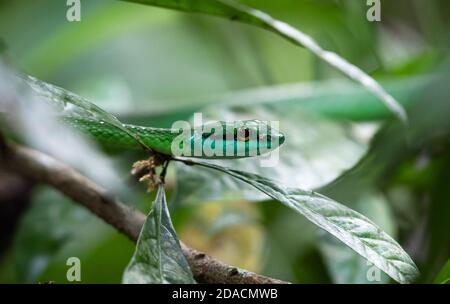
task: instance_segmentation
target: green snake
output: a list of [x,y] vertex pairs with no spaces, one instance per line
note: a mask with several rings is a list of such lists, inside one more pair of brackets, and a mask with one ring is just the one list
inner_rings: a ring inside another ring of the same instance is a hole
[[226,122],[211,122],[193,127],[187,122],[179,121],[174,123],[171,128],[156,128],[120,123],[116,118],[90,102],[70,92],[56,86],[45,83],[31,76],[19,75],[41,99],[45,100],[50,111],[56,110],[57,119],[77,130],[92,137],[97,142],[106,148],[116,148],[123,150],[144,149],[170,158],[179,156],[212,159],[244,158],[262,155],[277,149],[285,140],[284,135],[267,123],[257,120],[249,120]]
[[215,159],[242,158],[262,155],[277,149],[285,140],[284,135],[264,122],[257,120],[248,120],[228,122],[213,122],[195,127],[173,128],[155,128],[124,124],[124,130],[107,123],[85,118],[66,117],[61,119],[67,124],[80,131],[93,137],[95,141],[105,146],[129,150],[134,149],[139,149],[143,146],[163,155]]

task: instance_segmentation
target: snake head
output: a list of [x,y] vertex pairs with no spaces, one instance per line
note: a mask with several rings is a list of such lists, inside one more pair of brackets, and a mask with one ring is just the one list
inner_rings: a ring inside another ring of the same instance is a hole
[[201,127],[194,129],[194,133],[191,139],[191,146],[198,151],[201,145],[202,153],[201,157],[206,158],[241,158],[261,155],[277,149],[280,145],[284,143],[285,139],[284,135],[280,132],[266,123],[258,120],[242,120],[244,121],[224,122],[212,122],[205,124]]

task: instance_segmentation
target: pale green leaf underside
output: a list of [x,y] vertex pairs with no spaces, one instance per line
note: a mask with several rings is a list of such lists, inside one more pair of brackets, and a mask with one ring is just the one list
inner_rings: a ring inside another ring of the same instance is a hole
[[123,124],[113,115],[105,111],[91,102],[69,91],[54,85],[45,82],[33,77],[25,75],[22,75],[23,80],[28,84],[35,94],[47,102],[52,108],[57,116],[66,116],[87,118],[92,120],[110,125],[122,131],[135,139],[143,147],[148,148],[140,139],[137,133],[131,131],[123,126]]
[[300,213],[313,223],[330,233],[383,271],[399,283],[412,283],[418,275],[419,271],[413,261],[398,243],[366,217],[355,211],[331,199],[311,191],[304,191],[299,189],[285,188],[270,180],[258,175],[239,171],[201,162],[192,162],[199,165],[224,172],[253,186],[278,201]]
[[236,1],[230,0],[124,0],[129,2],[133,2],[162,7],[189,12],[203,13],[222,17],[254,25],[271,31],[283,37],[297,45],[304,47],[321,59],[343,73],[350,78],[359,83],[376,96],[394,113],[403,121],[407,121],[407,116],[403,107],[388,93],[383,89],[379,83],[359,68],[333,52],[322,49],[314,39],[304,33],[284,22],[275,19],[263,12],[246,6]]
[[[384,284],[389,283],[390,278],[366,260],[332,236],[324,231],[319,231],[318,236],[318,247],[324,259],[324,262],[334,283],[343,284]],[[370,188],[362,189],[362,193],[358,198],[352,199],[352,208],[364,214],[373,220],[387,233],[392,236],[395,236],[396,227],[394,219],[391,215],[390,205],[382,194]]]
[[135,252],[130,262],[123,275],[123,283],[133,284],[164,283],[168,283],[172,284],[179,283],[195,283],[192,273],[184,256],[169,216],[165,195],[164,188],[160,185],[155,201],[142,229],[137,243]]

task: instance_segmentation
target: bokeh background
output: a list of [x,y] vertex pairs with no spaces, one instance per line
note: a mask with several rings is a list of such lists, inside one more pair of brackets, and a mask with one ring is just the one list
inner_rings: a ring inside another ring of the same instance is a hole
[[[266,116],[280,121],[282,132],[296,126],[296,132],[287,137],[292,145],[281,150],[283,164],[278,171],[268,173],[283,181],[294,181],[307,188],[315,189],[366,215],[396,239],[415,261],[422,273],[419,282],[440,282],[438,275],[448,261],[450,249],[450,130],[449,43],[450,3],[445,0],[382,0],[381,22],[367,22],[365,1],[355,0],[252,0],[242,1],[294,26],[315,38],[322,47],[337,53],[379,80],[408,110],[410,120],[407,126],[400,123],[372,96],[306,50],[264,30],[218,18],[117,1],[97,0],[82,1],[82,22],[67,22],[65,1],[49,0],[0,1],[0,37],[5,53],[17,69],[85,97],[119,117],[122,121],[152,126],[168,127],[176,120],[189,119],[194,111],[202,111],[206,116],[218,118],[246,115]],[[365,283],[372,266],[298,215],[276,202],[267,200],[211,175],[172,165],[169,173],[168,190],[172,219],[181,240],[228,263],[281,279],[301,283]],[[118,283],[134,249],[134,244],[97,218],[50,188],[19,180],[0,171],[0,282],[66,282],[67,257],[78,256],[82,263],[82,283]],[[149,210],[153,196],[129,177],[129,167],[142,154],[108,154],[127,189],[122,194],[131,205],[144,211]],[[386,275],[380,274],[380,282],[391,282]],[[297,137],[309,139],[300,143]]]

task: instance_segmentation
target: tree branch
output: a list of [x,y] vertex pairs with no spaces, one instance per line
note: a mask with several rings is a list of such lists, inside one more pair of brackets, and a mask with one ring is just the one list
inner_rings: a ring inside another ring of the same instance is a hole
[[[136,241],[146,216],[138,211],[132,209],[117,199],[109,195],[107,190],[94,183],[69,166],[54,158],[41,152],[14,144],[7,144],[3,142],[0,146],[0,160],[13,172],[38,182],[48,184],[63,193],[77,203],[85,207],[134,241]],[[242,269],[231,266],[181,243],[182,250],[187,259],[196,280],[201,283],[257,283],[262,284],[277,283],[289,283],[283,281],[264,276]]]

